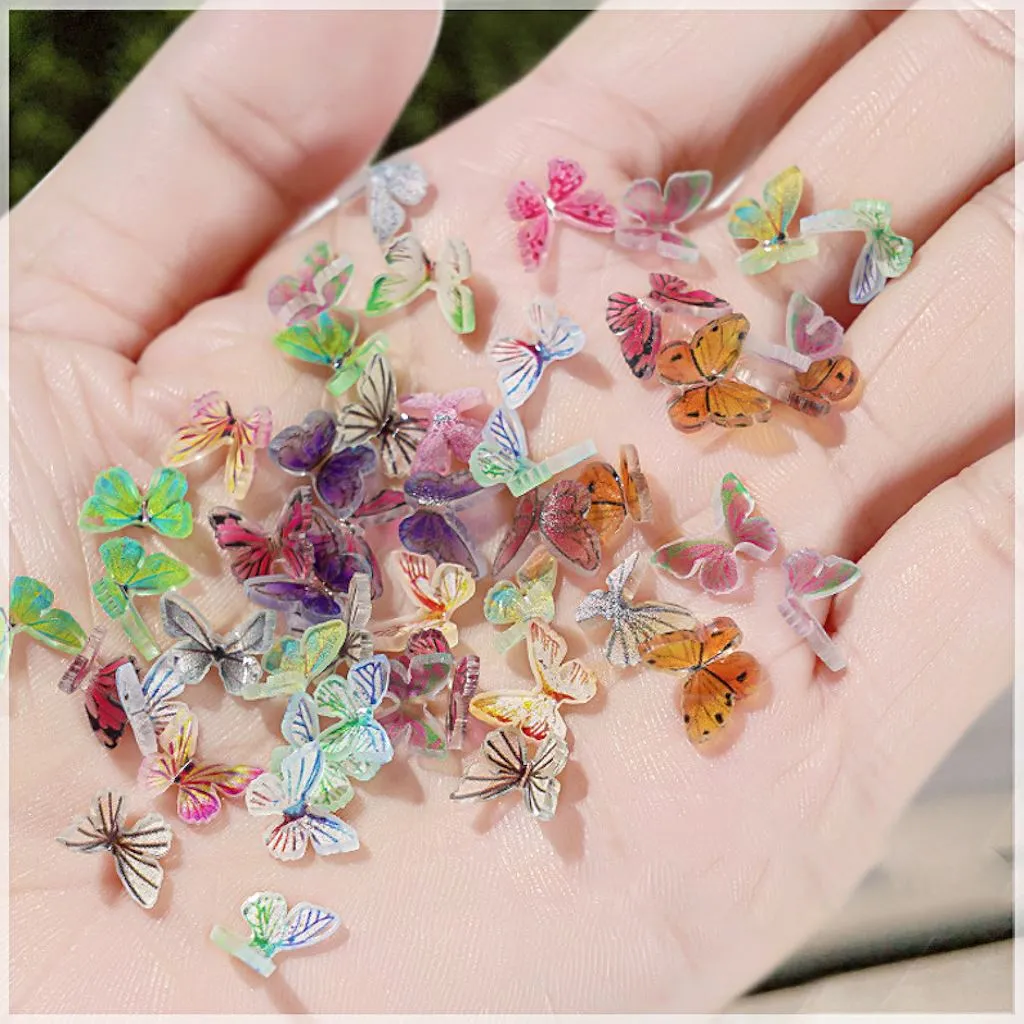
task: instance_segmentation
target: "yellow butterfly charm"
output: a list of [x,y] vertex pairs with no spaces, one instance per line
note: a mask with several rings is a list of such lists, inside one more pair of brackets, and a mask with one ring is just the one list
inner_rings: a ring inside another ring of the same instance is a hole
[[560,712],[561,704],[587,704],[597,693],[597,676],[577,660],[564,661],[567,650],[566,640],[550,626],[538,620],[529,622],[528,639],[529,659],[535,682],[533,690],[501,690],[479,693],[470,701],[470,711],[473,716],[489,724],[515,727],[528,739],[541,743],[551,735],[561,738],[566,735],[566,724]]
[[493,585],[484,598],[483,609],[485,618],[494,625],[510,625],[509,629],[495,635],[495,646],[499,653],[505,653],[526,636],[532,620],[552,621],[555,610],[553,593],[557,577],[557,560],[543,547],[537,547],[515,574],[515,581],[503,580]]
[[734,205],[730,213],[728,228],[732,238],[754,240],[757,244],[743,253],[736,262],[744,274],[753,275],[764,273],[779,263],[790,263],[816,256],[818,249],[817,240],[812,237],[791,237],[788,229],[800,203],[803,186],[802,172],[795,165],[774,176],[763,188],[763,204],[752,198],[746,198]]

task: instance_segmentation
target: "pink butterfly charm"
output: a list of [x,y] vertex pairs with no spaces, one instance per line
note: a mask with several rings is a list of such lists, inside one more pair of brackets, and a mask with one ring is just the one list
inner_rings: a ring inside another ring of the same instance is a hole
[[423,634],[416,634],[409,640],[404,657],[390,660],[390,676],[387,690],[375,716],[388,734],[393,748],[397,749],[401,740],[406,739],[410,748],[420,753],[443,756],[446,752],[445,727],[430,710],[429,703],[439,697],[453,677],[456,662],[439,630],[426,631],[440,638],[440,644],[427,644],[423,650],[417,650],[417,639]]
[[788,556],[782,564],[787,577],[786,598],[779,606],[779,610],[785,620],[801,638],[806,639],[816,656],[832,671],[839,671],[846,667],[846,657],[837,643],[829,635],[807,606],[808,602],[833,596],[855,584],[861,577],[861,571],[855,563],[837,556],[822,556],[812,549],[801,549]]
[[740,586],[740,574],[737,554],[742,553],[761,561],[769,559],[778,548],[777,532],[765,518],[754,515],[755,503],[750,493],[735,474],[729,473],[723,478],[720,495],[725,527],[729,535],[729,541],[716,538],[682,539],[664,545],[653,554],[652,561],[656,566],[679,578],[686,579],[696,575],[700,586],[708,593],[718,595],[734,592]]
[[471,452],[480,443],[483,423],[466,416],[468,412],[486,404],[486,397],[479,388],[463,388],[441,396],[431,393],[417,393],[401,399],[401,409],[414,418],[426,424],[426,432],[418,444],[410,469],[410,475],[426,471],[444,475],[450,473],[453,455],[462,462],[468,463]]
[[622,354],[632,373],[639,379],[649,378],[653,373],[662,338],[662,313],[683,312],[693,315],[716,318],[729,310],[729,303],[706,290],[690,288],[686,281],[674,275],[662,273],[651,273],[649,277],[650,289],[646,297],[639,297],[623,292],[609,294],[606,310],[606,322],[611,332],[619,338]]
[[805,372],[813,362],[831,358],[839,354],[843,343],[844,329],[835,319],[825,314],[822,308],[802,293],[794,292],[791,296],[787,307],[785,345],[772,343],[749,337],[744,344],[745,352],[756,354],[791,367],[799,372]]
[[268,291],[268,304],[272,313],[291,325],[314,317],[340,302],[352,278],[354,267],[352,260],[346,256],[334,257],[327,242],[319,242],[307,253],[297,274],[281,276]]
[[565,220],[577,228],[604,233],[613,231],[617,223],[617,210],[600,192],[593,190],[580,191],[586,176],[579,164],[571,160],[556,158],[548,162],[548,190],[542,193],[533,183],[522,180],[512,187],[506,202],[507,209],[512,220],[521,224],[516,235],[520,257],[526,270],[537,270],[549,251],[552,223],[558,220]]
[[616,243],[623,247],[636,250],[654,250],[663,258],[692,263],[698,260],[699,254],[696,246],[676,230],[678,224],[692,216],[706,201],[712,187],[712,174],[707,171],[676,172],[668,178],[663,191],[656,179],[647,178],[634,181],[626,192],[622,204],[626,212],[625,223],[620,223],[615,234]]

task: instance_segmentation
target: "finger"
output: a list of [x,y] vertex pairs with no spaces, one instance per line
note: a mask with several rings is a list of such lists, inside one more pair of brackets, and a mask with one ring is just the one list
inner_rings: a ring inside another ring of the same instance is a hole
[[135,357],[148,340],[194,304],[229,287],[259,252],[309,204],[362,164],[380,146],[426,64],[440,23],[435,11],[271,13],[213,11],[195,14],[48,179],[17,208],[12,218],[12,322],[24,332],[86,339]]
[[[791,120],[745,175],[741,194],[758,195],[764,181],[795,162],[806,176],[802,214],[848,206],[854,198],[880,198],[893,203],[893,228],[921,245],[963,202],[1013,164],[1013,14],[914,9],[898,19],[837,72]],[[761,295],[743,307],[753,321],[794,290],[803,290],[844,322],[857,312],[847,301],[850,275],[864,236],[857,234],[836,234],[820,237],[817,258],[777,269],[757,280]],[[725,233],[717,235],[713,261],[727,258],[729,247]]]

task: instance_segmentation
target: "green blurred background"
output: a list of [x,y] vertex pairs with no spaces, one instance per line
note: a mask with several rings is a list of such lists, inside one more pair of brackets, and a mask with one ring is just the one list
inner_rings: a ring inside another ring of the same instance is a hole
[[[190,12],[152,11],[36,11],[10,11],[11,136],[10,200],[13,205],[44,176],[103,111]],[[425,77],[385,147],[386,151],[403,148],[425,137],[495,95],[530,69],[586,15],[577,11],[457,11],[446,14],[437,50]]]

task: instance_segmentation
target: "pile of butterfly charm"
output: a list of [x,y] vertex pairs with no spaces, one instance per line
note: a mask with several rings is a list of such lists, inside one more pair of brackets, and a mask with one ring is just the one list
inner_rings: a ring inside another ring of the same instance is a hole
[[[427,196],[427,179],[416,163],[384,163],[371,169],[365,194],[369,215],[388,270],[373,281],[363,310],[344,305],[353,263],[317,244],[296,274],[277,281],[267,299],[281,326],[272,341],[285,355],[322,369],[338,410],[318,409],[275,432],[267,407],[239,416],[220,392],[198,397],[145,488],[121,467],[100,472],[78,518],[82,531],[114,535],[98,545],[105,572],[91,587],[106,621],[87,635],[44,583],[25,576],[14,579],[0,650],[0,672],[19,632],[74,658],[58,684],[63,693],[83,695],[87,719],[102,744],[113,749],[129,730],[140,751],[139,787],[153,796],[174,788],[179,819],[189,827],[211,822],[234,797],[270,823],[263,840],[270,855],[283,861],[353,852],[360,840],[340,814],[356,793],[401,751],[441,758],[466,746],[471,718],[493,727],[469,761],[451,798],[484,800],[519,791],[526,812],[545,822],[554,816],[569,751],[564,710],[594,699],[600,682],[553,626],[558,571],[596,573],[606,546],[627,522],[651,522],[654,504],[635,446],[623,444],[615,466],[600,460],[590,441],[534,462],[519,413],[548,368],[579,353],[587,339],[579,325],[545,300],[528,308],[526,337],[494,337],[488,346],[502,400],[493,410],[481,389],[400,395],[383,332],[360,339],[361,321],[394,312],[432,291],[445,322],[458,335],[476,329],[470,255],[464,242],[450,239],[435,262],[405,225],[407,211]],[[750,324],[728,302],[669,273],[655,273],[647,295],[609,295],[606,322],[635,378],[656,377],[671,388],[668,417],[681,432],[767,421],[777,401],[815,417],[852,395],[860,373],[842,349],[844,329],[805,294],[791,295],[782,342],[750,335]],[[685,732],[697,744],[719,733],[761,674],[731,617],[701,622],[680,604],[633,599],[642,567],[638,551],[621,562],[576,608],[576,622],[603,621],[605,660],[619,669],[645,662],[680,678]],[[578,163],[558,158],[549,162],[547,190],[519,181],[507,199],[523,267],[535,271],[547,256],[556,224],[613,234],[617,244],[683,262],[697,261],[697,248],[678,229],[709,197],[712,175],[693,171],[632,183],[619,209],[591,189]],[[850,283],[850,301],[865,304],[909,265],[913,243],[891,231],[889,204],[868,200],[801,219],[799,235],[790,230],[802,193],[802,175],[793,166],[768,182],[761,202],[748,198],[733,206],[728,225],[733,238],[754,242],[738,259],[748,275],[815,255],[818,234],[859,230],[866,238]],[[181,559],[148,550],[136,537],[186,538],[196,529],[182,465],[225,448],[224,487],[232,504],[212,509],[205,524],[256,611],[222,635],[195,606],[175,593],[192,575]],[[649,559],[658,569],[716,596],[741,587],[743,559],[769,560],[780,541],[740,478],[729,472],[716,493],[718,532],[665,543]],[[124,797],[107,790],[59,839],[72,850],[109,852],[127,894],[147,909],[156,905],[173,833],[158,813],[127,823]],[[524,643],[533,681],[514,688],[488,688],[474,654],[460,654],[456,616],[489,570],[475,543],[468,509],[494,487],[506,487],[518,501],[489,573],[500,578],[482,597],[499,653]],[[213,675],[238,701],[279,701],[282,741],[265,766],[221,764],[200,755],[198,717],[186,704],[187,690]],[[242,904],[248,939],[215,926],[212,941],[265,976],[276,953],[325,940],[340,924],[334,911],[259,891]],[[856,583],[860,570],[850,561],[805,549],[788,554],[780,614],[832,671],[846,665],[842,651],[808,606]],[[295,483],[273,525],[254,523],[236,508],[250,489],[260,449]],[[410,609],[389,621],[375,621],[373,606],[390,580]],[[398,543],[381,566],[367,531],[395,525]],[[135,602],[157,595],[164,642],[156,640]]]

